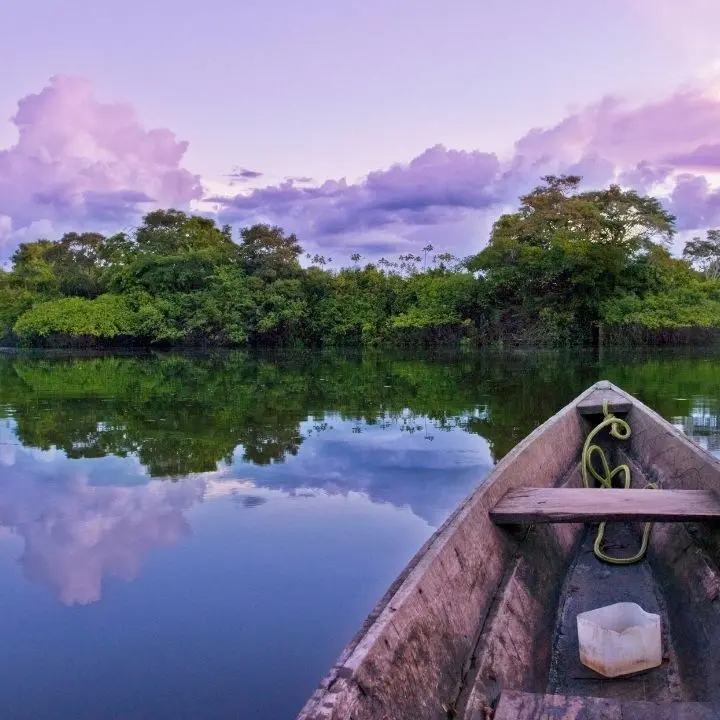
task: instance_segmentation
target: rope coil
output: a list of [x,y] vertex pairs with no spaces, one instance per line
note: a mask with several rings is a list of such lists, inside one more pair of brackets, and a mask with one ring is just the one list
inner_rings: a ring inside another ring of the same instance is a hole
[[[603,402],[603,412],[604,418],[588,435],[584,444],[581,463],[583,484],[586,489],[592,487],[590,476],[603,488],[613,488],[613,479],[622,472],[624,476],[622,489],[629,489],[631,485],[631,472],[628,464],[622,464],[611,470],[606,456],[602,448],[592,442],[596,435],[608,426],[611,437],[620,440],[625,440],[630,437],[631,431],[629,424],[624,420],[617,417],[609,411],[607,398]],[[618,565],[629,565],[640,561],[644,556],[647,550],[653,522],[644,522],[641,547],[638,552],[630,557],[617,558],[607,555],[602,548],[606,521],[602,521],[599,526],[594,544],[594,553],[597,558],[607,563]],[[598,472],[592,465],[593,455],[598,458],[603,472]],[[656,489],[656,484],[650,482],[645,489]]]

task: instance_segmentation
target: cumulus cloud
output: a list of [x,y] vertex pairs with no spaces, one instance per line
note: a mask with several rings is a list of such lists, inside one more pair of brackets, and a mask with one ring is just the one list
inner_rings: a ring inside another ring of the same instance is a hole
[[643,194],[647,193],[654,187],[666,181],[672,175],[674,168],[669,165],[654,166],[645,161],[641,161],[634,167],[627,169],[621,171],[618,176],[618,182],[624,186],[633,188]]
[[689,174],[682,174],[678,176],[677,181],[669,197],[668,208],[677,218],[677,226],[679,230],[694,230],[700,228],[707,228],[720,225],[720,189],[712,189],[706,177]]
[[5,215],[0,215],[0,260],[9,258],[13,249],[20,243],[25,242],[31,242],[41,238],[53,238],[59,236],[62,232],[51,221],[44,219],[33,221],[27,225],[14,229],[11,216]]
[[703,172],[703,171],[716,172],[720,170],[720,143],[714,144],[703,144],[691,151],[669,156],[666,160],[677,168],[689,168]]
[[[377,245],[393,250],[403,246],[403,242],[392,230],[398,226],[410,228],[458,221],[468,210],[492,208],[503,199],[494,185],[502,168],[495,154],[476,151],[449,150],[439,144],[427,150],[406,165],[395,165],[388,170],[371,172],[362,183],[350,184],[345,180],[330,180],[319,185],[306,187],[290,180],[229,198],[217,196],[208,199],[220,206],[220,220],[233,222],[277,221],[294,227],[313,238],[319,246],[334,246],[337,235],[344,235],[347,243],[360,244],[368,250],[377,250]],[[360,237],[369,231],[385,231],[383,238]]]
[[188,144],[177,140],[169,129],[144,129],[130,106],[100,102],[94,95],[91,83],[85,78],[73,76],[54,76],[45,88],[20,100],[17,112],[12,120],[18,131],[17,143],[0,153],[0,215],[10,219],[13,231],[17,232],[39,221],[54,223],[121,223],[136,217],[152,203],[163,206],[182,206],[203,195],[199,177],[180,166]]
[[614,181],[644,193],[659,193],[668,208],[677,216],[679,229],[701,229],[718,221],[718,192],[707,177],[720,172],[720,94],[692,86],[638,107],[612,96],[570,114],[553,126],[531,128],[506,154],[432,146],[408,162],[373,171],[357,183],[338,178],[315,183],[310,177],[294,176],[257,188],[258,179],[268,183],[271,176],[239,165],[229,176],[231,185],[242,184],[244,190],[226,195],[219,187],[203,197],[199,178],[181,166],[187,145],[166,129],[143,129],[130,106],[99,103],[86,79],[57,76],[42,91],[21,100],[14,121],[19,133],[17,144],[0,153],[0,249],[67,223],[120,227],[151,206],[182,206],[198,200],[213,208],[222,223],[276,222],[299,234],[304,242],[327,251],[364,250],[371,254],[405,251],[428,231],[457,253],[476,247],[485,238],[489,221],[516,205],[518,196],[536,185],[543,174],[582,174],[586,186],[601,186]]
[[213,196],[223,220],[233,222],[276,221],[317,240],[321,246],[357,244],[358,234],[383,230],[385,239],[382,244],[400,249],[409,234],[424,226],[449,228],[460,221],[467,228],[482,226],[482,216],[494,215],[515,204],[518,196],[538,183],[541,175],[567,173],[583,175],[585,186],[602,186],[614,181],[647,193],[670,181],[670,194],[665,197],[666,205],[678,215],[680,228],[698,228],[717,221],[717,193],[701,173],[720,170],[720,98],[697,88],[683,88],[670,96],[635,108],[612,96],[572,114],[549,128],[533,128],[517,141],[507,158],[490,152],[453,150],[437,144],[409,162],[369,173],[361,182],[349,183],[343,179],[302,187],[289,180],[229,197]]

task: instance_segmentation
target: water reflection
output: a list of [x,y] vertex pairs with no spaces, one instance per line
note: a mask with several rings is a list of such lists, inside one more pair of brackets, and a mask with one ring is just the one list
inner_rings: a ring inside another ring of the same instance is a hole
[[229,462],[240,447],[243,461],[263,467],[296,455],[311,435],[331,431],[334,418],[354,422],[354,432],[359,433],[367,426],[421,435],[429,442],[444,432],[462,429],[486,437],[496,459],[509,450],[521,436],[573,395],[572,390],[593,374],[594,369],[581,363],[546,365],[542,358],[509,357],[499,366],[495,358],[456,358],[440,362],[383,358],[304,357],[254,362],[241,353],[199,358],[182,356],[73,359],[0,358],[0,414],[15,418],[18,440],[28,447],[61,449],[70,458],[136,455],[152,477],[180,477],[193,473],[214,471],[219,462]]
[[[345,421],[331,414],[328,421],[332,428],[319,435],[312,432],[313,419],[300,424],[300,433],[307,439],[303,452],[286,464],[281,473],[273,468],[255,467],[252,474],[259,486],[282,489],[290,493],[321,489],[330,494],[346,495],[350,492],[361,492],[374,502],[391,504],[398,508],[408,508],[417,516],[435,526],[440,524],[463,496],[491,469],[493,462],[488,444],[482,437],[462,431],[439,430],[433,426],[433,435],[428,434],[431,424],[427,419],[419,423],[421,431],[405,432],[405,420],[379,419],[377,423],[359,425],[357,421]],[[235,455],[235,468],[247,473],[242,450]]]
[[7,681],[4,710],[10,717],[57,718],[291,717],[405,562],[499,459],[534,428],[594,381],[604,376],[634,394],[710,450],[720,455],[720,367],[712,357],[655,352],[645,357],[535,354],[463,355],[428,358],[309,356],[252,358],[243,354],[86,358],[0,357],[0,634],[12,652],[0,653],[0,674]]
[[720,409],[716,398],[701,396],[689,399],[690,407],[687,416],[679,416],[672,419],[673,424],[680,429],[689,437],[706,450],[716,456],[720,456]]
[[172,481],[151,479],[137,455],[69,458],[65,451],[29,449],[16,442],[18,431],[13,420],[0,424],[3,472],[0,484],[0,525],[25,541],[20,562],[28,579],[54,588],[63,604],[87,604],[101,599],[103,580],[113,576],[130,582],[137,576],[142,560],[152,548],[174,544],[191,532],[186,512],[200,502],[228,497],[242,509],[251,510],[267,503],[270,498],[257,493],[263,488],[298,497],[363,495],[372,501],[406,509],[436,527],[492,464],[487,444],[478,436],[445,431],[440,448],[430,440],[427,420],[419,426],[423,431],[404,432],[409,417],[379,419],[378,423],[361,425],[330,413],[322,431],[313,417],[300,424],[297,432],[307,441],[304,452],[278,465],[249,465],[244,448],[238,448],[228,460],[217,464],[213,472],[197,473]]
[[[176,484],[156,481],[144,484],[91,484],[91,477],[99,475],[118,480],[131,475],[128,468],[120,468],[118,462],[87,461],[76,464],[56,452],[32,451],[4,443],[0,489],[0,525],[22,539],[25,544],[20,560],[26,579],[52,587],[64,604],[87,604],[100,600],[103,578],[114,576],[131,582],[137,575],[143,558],[152,547],[173,544],[191,531],[184,512],[203,498],[203,482],[190,479]],[[143,474],[138,464],[132,463],[133,468]]]

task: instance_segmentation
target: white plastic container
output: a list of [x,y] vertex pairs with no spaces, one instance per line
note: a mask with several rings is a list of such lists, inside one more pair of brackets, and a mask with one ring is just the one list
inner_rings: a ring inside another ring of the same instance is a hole
[[623,602],[578,614],[577,622],[581,663],[608,678],[637,672],[659,666],[662,662],[662,645],[660,616],[644,611],[637,603]]

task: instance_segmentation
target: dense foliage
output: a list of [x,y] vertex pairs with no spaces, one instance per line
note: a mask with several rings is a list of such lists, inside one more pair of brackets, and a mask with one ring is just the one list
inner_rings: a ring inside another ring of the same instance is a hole
[[579,192],[579,176],[547,176],[542,185],[520,199],[519,211],[500,217],[484,250],[461,261],[448,253],[433,255],[433,248],[361,266],[359,253],[351,256],[352,265],[340,270],[328,269],[325,257],[308,255],[308,267],[301,266],[302,248],[296,236],[263,224],[244,228],[235,243],[229,225],[219,229],[212,220],[174,210],[151,212],[136,231],[106,237],[96,233],[68,233],[55,242],[44,239],[21,245],[14,255],[11,272],[0,272],[0,341],[43,346],[150,345],[351,345],[521,342],[550,345],[585,343],[600,340],[604,326],[614,338],[688,337],[688,328],[720,328],[720,230],[687,243],[683,259],[673,258],[668,248],[675,222],[656,199],[612,186],[606,190]]

